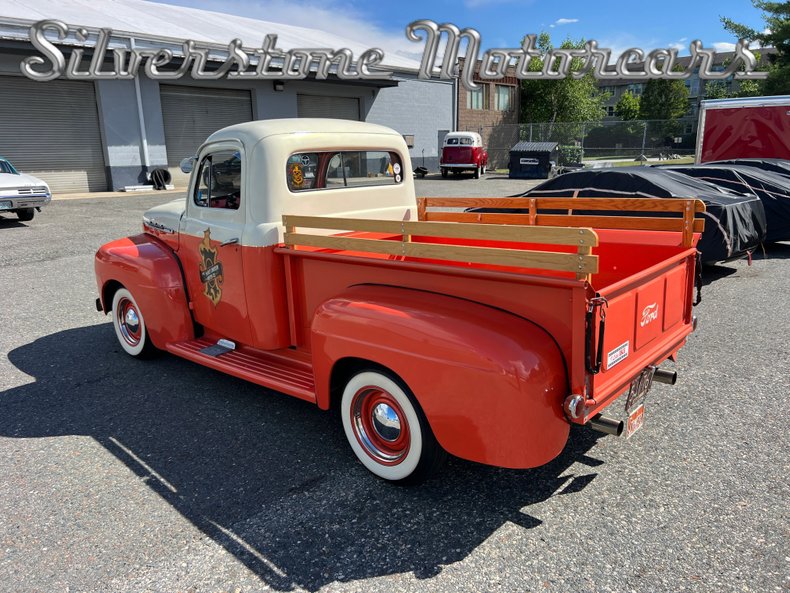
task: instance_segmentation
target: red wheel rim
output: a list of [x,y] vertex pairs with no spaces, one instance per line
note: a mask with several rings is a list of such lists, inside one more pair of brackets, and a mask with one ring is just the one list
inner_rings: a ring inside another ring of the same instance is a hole
[[139,313],[136,308],[133,302],[127,298],[121,298],[118,304],[116,314],[116,318],[120,331],[121,335],[126,343],[133,347],[137,346],[140,342],[142,337],[142,324]]
[[368,456],[378,463],[391,466],[401,463],[408,453],[411,441],[408,421],[398,401],[387,391],[377,386],[367,386],[358,390],[352,399],[350,410],[352,428],[356,439]]

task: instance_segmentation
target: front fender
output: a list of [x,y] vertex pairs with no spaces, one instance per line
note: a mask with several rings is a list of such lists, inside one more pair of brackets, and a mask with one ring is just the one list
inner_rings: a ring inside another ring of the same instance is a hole
[[404,380],[416,396],[440,444],[451,454],[474,461],[503,467],[526,468],[544,464],[560,453],[567,440],[569,425],[563,416],[562,403],[568,392],[566,367],[558,347],[550,335],[533,323],[504,311],[449,296],[387,286],[362,285],[351,288],[321,305],[315,313],[312,323],[311,340],[319,406],[328,408],[331,372],[337,362],[349,357],[368,360],[389,368]]
[[150,235],[142,234],[107,243],[98,250],[95,257],[95,270],[103,311],[108,312],[112,305],[112,287],[118,282],[131,292],[141,310],[149,336],[155,346],[163,348],[170,343],[194,338],[194,330],[182,273],[177,257],[169,247]]

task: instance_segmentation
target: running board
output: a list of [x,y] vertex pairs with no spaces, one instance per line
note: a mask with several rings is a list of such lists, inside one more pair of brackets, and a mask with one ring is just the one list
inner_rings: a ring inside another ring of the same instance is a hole
[[214,356],[201,351],[216,344],[207,338],[167,344],[166,350],[175,355],[225,373],[265,387],[310,401],[315,402],[315,383],[311,365],[304,356],[288,350],[280,350],[273,352],[247,349],[230,351]]

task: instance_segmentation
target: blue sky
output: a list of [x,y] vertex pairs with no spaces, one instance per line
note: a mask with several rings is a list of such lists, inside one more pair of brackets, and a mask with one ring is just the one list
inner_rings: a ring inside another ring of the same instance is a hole
[[[630,2],[559,0],[442,0],[430,2],[415,0],[400,0],[390,3],[355,0],[156,0],[168,3],[241,15],[270,21],[323,29],[390,51],[408,52],[410,45],[403,32],[409,22],[419,19],[429,19],[477,29],[481,34],[484,47],[515,47],[525,34],[549,31],[557,44],[566,37],[592,39],[599,41],[599,46],[613,49],[616,54],[632,46],[648,50],[660,47],[685,47],[687,53],[689,42],[698,38],[706,46],[723,50],[730,49],[735,40],[721,25],[719,17],[724,15],[760,29],[763,24],[760,13],[746,0],[662,0],[658,2]],[[256,45],[261,40],[243,40]]]

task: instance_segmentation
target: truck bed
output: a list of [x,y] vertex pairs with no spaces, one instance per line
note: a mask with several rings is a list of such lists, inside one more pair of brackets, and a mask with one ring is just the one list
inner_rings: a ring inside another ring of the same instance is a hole
[[[646,366],[656,366],[678,351],[692,329],[691,305],[696,257],[695,243],[704,223],[694,218],[705,206],[692,200],[621,200],[530,199],[534,214],[485,215],[463,212],[431,212],[429,207],[450,201],[458,208],[480,206],[480,200],[433,199],[421,201],[419,221],[382,221],[284,216],[286,247],[278,250],[286,259],[292,345],[309,350],[311,313],[324,301],[352,286],[363,284],[388,285],[448,295],[509,312],[537,324],[555,339],[566,359],[569,393],[586,394],[590,416],[613,401]],[[660,210],[679,214],[674,218],[575,216],[572,209]],[[545,200],[549,209],[563,208],[569,213],[541,215],[538,200]],[[515,207],[519,199],[486,199],[500,207]],[[299,233],[301,228],[343,231],[332,235]],[[594,222],[597,228],[572,225]],[[567,226],[547,226],[565,220]]]

